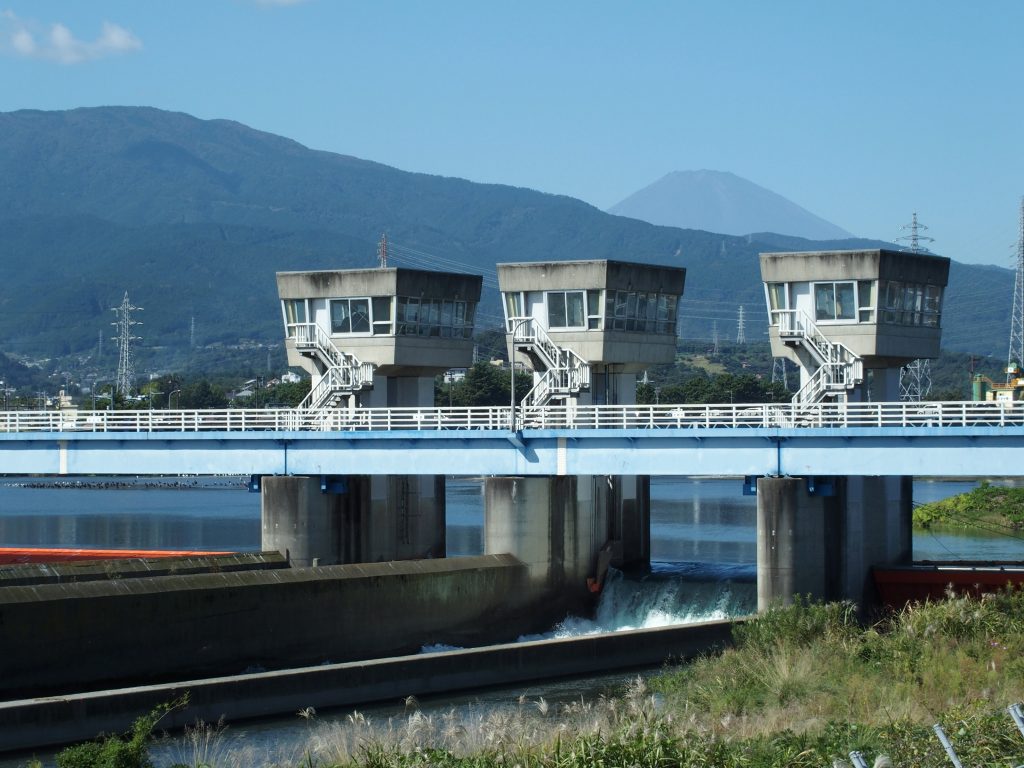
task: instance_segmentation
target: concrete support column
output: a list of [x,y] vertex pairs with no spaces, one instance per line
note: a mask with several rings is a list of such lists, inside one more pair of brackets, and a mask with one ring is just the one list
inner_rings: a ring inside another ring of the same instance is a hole
[[829,497],[809,495],[805,478],[763,477],[757,480],[757,576],[758,610],[763,611],[775,602],[790,604],[794,594],[810,595],[813,599],[827,599],[831,580],[829,575],[830,561],[829,552],[834,550],[828,517],[834,505],[827,503]]
[[319,478],[293,476],[263,477],[261,493],[262,549],[280,551],[295,567],[308,567],[314,564],[329,565],[342,562],[341,533],[343,514],[343,496],[322,493]]
[[444,558],[446,553],[445,524],[445,482],[443,476],[349,476],[345,478],[346,493],[340,494],[321,492],[319,477],[267,477],[263,478],[261,495],[262,549],[285,553],[294,566],[307,567],[316,562],[321,565],[415,559]]
[[498,477],[485,479],[484,554],[510,553],[527,565],[529,598],[547,596],[560,613],[582,607],[589,597],[587,578],[595,575],[597,554],[607,541],[607,520],[602,511],[595,506],[591,478],[566,477]]
[[446,556],[445,524],[446,520],[445,477],[439,476],[392,475],[388,476],[367,476],[363,484],[364,496],[361,500],[358,516],[362,523],[360,527],[361,557],[357,562],[370,562],[395,560],[441,558]]
[[650,476],[601,476],[596,479],[596,490],[601,492],[604,501],[600,504],[606,511],[607,518],[610,522],[609,537],[616,545],[612,564],[618,567],[629,567],[644,568],[650,566]]
[[[446,556],[446,513],[444,476],[392,475],[388,476],[355,476],[348,478],[350,485],[358,488],[349,501],[347,515],[352,522],[345,548],[345,563],[417,559],[442,558]],[[432,376],[390,376],[377,378],[373,389],[360,395],[363,407],[434,407],[434,380]]]
[[845,492],[842,531],[842,558],[841,591],[843,596],[867,606],[875,601],[875,592],[870,573],[871,566],[908,564],[912,559],[912,476],[876,477],[845,477]]

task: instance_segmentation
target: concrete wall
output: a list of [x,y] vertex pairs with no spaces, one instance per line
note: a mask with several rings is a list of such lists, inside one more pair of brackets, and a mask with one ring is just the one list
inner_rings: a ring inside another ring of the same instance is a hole
[[276,273],[278,292],[280,299],[335,298],[371,296],[393,296],[398,295],[433,298],[461,299],[478,301],[481,293],[482,276],[402,268],[371,268],[359,269],[284,272]]
[[883,249],[762,253],[759,258],[763,282],[784,282],[791,283],[808,281],[878,279],[943,286],[947,286],[950,260],[944,257],[927,254]]
[[0,703],[0,751],[32,748],[89,739],[101,732],[125,731],[136,716],[189,692],[190,707],[170,714],[160,727],[178,730],[199,720],[212,724],[223,718],[231,724],[242,719],[295,712],[306,707],[321,709],[381,701],[398,702],[410,695],[420,696],[535,680],[653,666],[691,658],[729,644],[733,622],[726,621],[558,640],[549,640],[298,669],[67,696]]
[[580,290],[609,288],[614,290],[653,291],[683,295],[686,272],[684,268],[610,260],[578,260],[572,261],[508,263],[496,264],[502,291]]
[[427,643],[470,645],[510,639],[521,631],[515,622],[526,612],[526,568],[509,555],[218,574],[0,588],[0,693],[5,697],[65,693],[126,684],[240,673],[252,668],[279,668],[371,658],[414,652]]

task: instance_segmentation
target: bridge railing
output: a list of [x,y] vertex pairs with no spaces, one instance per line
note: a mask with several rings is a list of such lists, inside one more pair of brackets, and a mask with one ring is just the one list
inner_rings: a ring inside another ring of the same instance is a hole
[[[821,402],[812,404],[746,404],[576,405],[520,406],[516,408],[516,429],[649,429],[770,428],[931,427],[1024,426],[1024,402],[907,402],[861,403]],[[290,409],[0,411],[0,440],[4,433],[59,432],[205,432],[310,431],[482,430],[509,431],[510,406],[498,407],[446,407],[368,408],[324,410],[312,427],[302,411]]]

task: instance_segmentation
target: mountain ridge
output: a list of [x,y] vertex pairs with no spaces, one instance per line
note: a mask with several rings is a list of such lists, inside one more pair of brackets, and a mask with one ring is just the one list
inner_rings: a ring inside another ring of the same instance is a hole
[[[21,358],[71,356],[95,367],[98,336],[111,337],[111,311],[128,289],[133,303],[143,307],[142,345],[188,350],[190,318],[195,317],[200,343],[233,344],[244,340],[281,346],[281,331],[274,277],[275,271],[372,266],[379,234],[424,254],[415,266],[457,264],[491,277],[498,261],[605,258],[687,267],[687,285],[679,313],[682,336],[709,339],[714,321],[723,336],[731,336],[739,305],[746,307],[746,337],[761,338],[766,326],[757,255],[762,250],[789,250],[759,239],[657,225],[605,213],[581,200],[522,188],[407,172],[367,160],[313,149],[230,120],[205,120],[148,107],[96,107],[62,112],[31,110],[0,114],[0,254],[7,272],[0,300],[0,339]],[[946,318],[969,329],[956,343],[963,350],[984,355],[996,350],[995,336],[983,326],[1009,317],[1013,277],[964,265],[955,272],[963,284],[950,287]],[[499,325],[500,305],[491,286],[482,301],[478,326]],[[816,240],[786,239],[793,249],[832,247]],[[892,247],[882,242],[852,239],[851,247]],[[986,302],[960,302],[957,295],[974,293]],[[759,236],[778,244],[780,236]]]

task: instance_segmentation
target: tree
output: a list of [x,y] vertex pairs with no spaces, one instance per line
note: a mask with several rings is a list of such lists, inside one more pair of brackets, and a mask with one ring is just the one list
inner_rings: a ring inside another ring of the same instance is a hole
[[286,382],[280,383],[269,389],[265,399],[270,407],[297,407],[311,390],[311,380],[305,379],[298,382]]
[[[435,390],[436,404],[442,406],[452,405],[461,407],[509,405],[510,401],[509,373],[507,368],[495,366],[485,362],[478,362],[468,369],[464,378],[460,381],[445,385]],[[517,371],[515,375],[516,400],[520,403],[532,386],[532,377],[527,373]]]
[[208,409],[225,408],[228,404],[228,399],[223,389],[213,385],[206,379],[201,379],[186,384],[181,388],[179,404],[182,409]]

